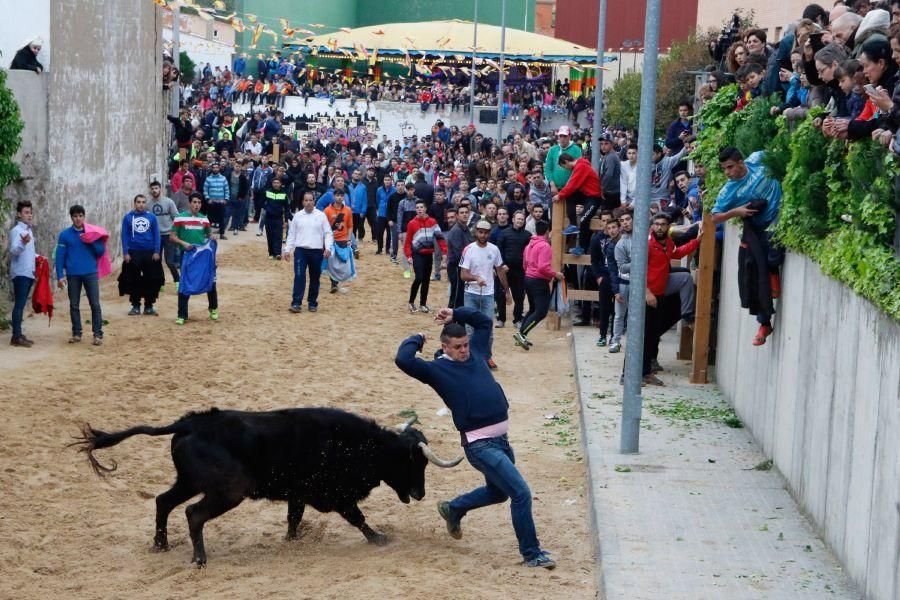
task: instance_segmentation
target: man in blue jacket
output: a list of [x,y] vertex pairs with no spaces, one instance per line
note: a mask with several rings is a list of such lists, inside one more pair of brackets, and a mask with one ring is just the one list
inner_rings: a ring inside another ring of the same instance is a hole
[[144,315],[157,316],[154,306],[159,294],[159,290],[162,285],[162,268],[160,260],[160,237],[158,223],[155,215],[147,210],[147,201],[144,195],[138,194],[133,201],[134,209],[126,214],[122,223],[121,239],[123,256],[123,267],[120,279],[120,294],[128,293],[132,307],[128,314],[132,316],[141,314],[141,300],[144,299]]
[[72,325],[72,336],[68,343],[80,343],[82,335],[82,326],[80,308],[81,289],[84,288],[91,310],[91,322],[93,333],[93,345],[101,346],[103,337],[102,314],[99,296],[99,285],[97,260],[105,251],[104,243],[100,240],[89,243],[83,242],[80,236],[84,233],[85,209],[79,205],[73,205],[69,212],[73,225],[59,233],[55,262],[58,288],[62,289],[67,286],[70,305],[70,314]]
[[376,191],[376,199],[377,207],[376,211],[377,225],[374,235],[377,242],[376,256],[382,253],[386,245],[390,251],[390,236],[388,226],[388,200],[396,191],[393,184],[393,176],[389,175],[384,175],[383,182],[383,186]]
[[[494,378],[487,364],[492,319],[473,308],[460,307],[455,309],[442,308],[434,319],[443,326],[441,337],[442,353],[431,362],[415,357],[424,347],[426,336],[421,332],[402,341],[395,360],[396,365],[410,376],[433,388],[451,411],[454,424],[460,433],[463,447],[469,463],[485,476],[485,485],[450,501],[439,501],[437,510],[446,523],[449,534],[455,539],[462,538],[461,519],[471,510],[511,500],[511,515],[521,554],[527,566],[552,569],[556,564],[540,546],[533,519],[531,492],[526,482],[515,466],[515,458],[507,436],[509,423],[507,399],[502,388]],[[466,324],[474,329],[471,340],[466,332]]]

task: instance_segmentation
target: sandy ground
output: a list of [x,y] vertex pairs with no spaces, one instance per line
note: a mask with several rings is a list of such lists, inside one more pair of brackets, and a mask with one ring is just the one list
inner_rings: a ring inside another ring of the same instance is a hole
[[[92,473],[84,456],[64,447],[84,420],[105,431],[141,424],[169,424],[185,412],[213,406],[257,410],[296,406],[334,406],[369,416],[384,424],[400,423],[399,411],[415,408],[433,448],[446,457],[460,452],[450,417],[435,414],[443,405],[430,389],[408,378],[393,365],[394,351],[405,336],[416,331],[439,332],[430,317],[405,312],[408,281],[366,242],[359,276],[347,296],[323,294],[318,314],[289,314],[291,265],[266,261],[264,240],[248,233],[222,243],[219,274],[220,322],[206,320],[205,297],[191,299],[192,319],[181,329],[174,325],[176,298],[171,284],[157,305],[162,317],[127,317],[127,298],[118,298],[113,276],[104,281],[101,293],[107,326],[105,345],[92,348],[87,325],[82,345],[69,345],[68,303],[60,296],[51,328],[42,316],[26,319],[26,332],[37,344],[28,350],[0,346],[3,418],[0,424],[0,553],[2,598],[399,598],[592,598],[596,592],[568,337],[541,327],[532,336],[537,346],[528,354],[513,346],[510,329],[497,330],[497,375],[511,401],[511,444],[534,495],[534,513],[541,542],[560,564],[554,572],[521,567],[507,504],[475,511],[465,518],[463,540],[451,540],[435,510],[435,502],[480,484],[480,476],[465,462],[456,469],[427,468],[426,499],[404,506],[387,486],[379,487],[360,505],[370,525],[390,535],[393,541],[383,549],[366,544],[362,535],[336,515],[307,510],[297,542],[284,541],[286,504],[249,500],[204,528],[210,566],[203,570],[192,568],[183,506],[173,510],[169,523],[170,552],[151,552],[155,498],[175,480],[167,438],[135,437],[97,455],[105,462],[116,459],[120,469],[103,481]],[[431,288],[434,308],[445,295],[445,283]],[[90,317],[85,298],[81,312]],[[426,352],[438,348],[430,339]]]

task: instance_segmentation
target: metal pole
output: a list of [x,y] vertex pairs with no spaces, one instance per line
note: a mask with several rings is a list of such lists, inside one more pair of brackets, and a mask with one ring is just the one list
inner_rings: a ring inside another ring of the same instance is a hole
[[503,126],[503,120],[502,115],[504,88],[504,74],[503,70],[504,66],[505,39],[506,27],[505,19],[506,11],[506,0],[502,0],[501,9],[501,46],[499,62],[498,87],[498,123],[497,144],[501,145]]
[[[172,57],[174,62],[174,67],[180,71],[181,70],[180,55],[180,2],[177,1],[172,3],[173,23],[172,27],[173,35]],[[171,94],[170,111],[171,115],[176,117],[179,115],[180,101],[180,87],[182,84],[180,78],[174,87]]]
[[523,29],[524,31],[528,31],[527,22],[528,24],[528,8],[529,0],[524,0],[525,11],[524,16],[524,24]]
[[594,115],[591,147],[592,151],[591,163],[594,170],[599,171],[600,163],[600,159],[599,138],[601,133],[602,107],[602,91],[604,56],[606,19],[607,9],[607,0],[600,0],[598,26],[597,49],[597,61],[595,83]]
[[642,379],[643,345],[645,333],[645,294],[647,270],[650,191],[654,134],[660,16],[660,0],[648,0],[645,26],[643,75],[641,92],[638,146],[637,182],[632,240],[632,257],[627,327],[629,336],[625,359],[623,409],[621,423],[620,451],[625,455],[639,452],[639,438],[642,407],[641,387]]
[[617,79],[621,79],[622,59],[622,47],[619,48],[618,59],[618,75]]
[[474,112],[475,92],[476,70],[477,37],[478,19],[478,0],[474,0],[474,17],[473,40],[472,60],[470,82],[470,124],[474,124]]

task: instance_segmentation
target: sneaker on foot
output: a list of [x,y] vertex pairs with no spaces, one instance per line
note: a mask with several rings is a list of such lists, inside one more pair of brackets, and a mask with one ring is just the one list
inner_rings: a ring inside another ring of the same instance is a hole
[[308,308],[308,312],[313,313],[317,312],[317,307],[315,306],[309,306]]
[[441,277],[440,274],[436,274],[432,276],[432,281],[441,281]]
[[441,517],[445,520],[448,532],[451,537],[458,540],[462,538],[462,533],[460,521],[453,517],[449,501],[439,501],[437,504],[437,509]]
[[409,270],[405,270],[403,274],[403,277],[407,279],[410,279],[411,277],[411,273]]
[[79,343],[83,340],[81,335],[72,335],[68,341],[69,344]]
[[260,231],[255,235],[260,236],[262,236],[264,232]]
[[515,344],[520,347],[527,351],[529,350],[531,345],[525,337],[521,332],[517,331],[514,335]]
[[382,250],[376,250],[375,255],[381,255],[383,253]]
[[290,312],[295,313],[300,313],[302,309],[300,305],[291,305],[289,309]]
[[336,285],[332,285],[329,291],[329,293],[333,294],[337,293],[338,290],[338,286]]
[[565,235],[571,235],[579,233],[580,229],[576,226],[574,225],[570,225],[563,230],[562,234]]
[[397,258],[391,258],[391,263],[395,265],[399,264],[399,262]]
[[160,287],[159,292],[161,294],[165,292],[166,290],[166,286],[164,285]]
[[141,315],[141,310],[139,305],[134,305],[136,306],[132,306],[131,310],[128,313],[129,316]]
[[652,373],[650,373],[642,378],[643,384],[657,386],[665,386],[664,382]]
[[18,347],[31,347],[34,343],[30,340],[29,340],[24,336],[17,336],[11,338],[10,345]]
[[609,346],[609,353],[616,353],[620,352],[621,348],[621,344],[617,342],[611,342]]
[[219,239],[222,240],[227,240],[228,238],[223,234],[221,234]]
[[176,294],[179,290],[179,282],[175,282],[175,288]]
[[426,314],[431,312],[428,306],[424,305],[420,305],[418,309],[418,312],[422,313],[426,313]]
[[503,321],[497,321],[495,325],[495,328],[504,328],[505,326],[505,322]]
[[524,564],[529,567],[538,568],[544,568],[551,570],[556,567],[556,563],[549,557],[547,552],[541,550],[541,553],[532,559],[524,561]]
[[211,309],[209,312],[209,318],[214,321],[217,321],[219,318],[219,313],[217,309]]
[[146,307],[145,308],[143,314],[147,316],[158,316],[158,314],[154,307],[150,306]]
[[772,334],[773,330],[771,326],[764,325],[760,325],[757,333],[752,342],[753,346],[760,346],[765,344],[768,336]]
[[605,336],[601,335],[595,344],[599,347],[605,347],[607,344],[607,340]]
[[414,303],[409,303],[408,305],[408,309],[410,313],[414,313],[418,312],[418,309]]
[[95,346],[101,346],[103,342],[103,338],[102,337],[94,336],[93,339],[92,344]]
[[176,317],[175,324],[178,325],[184,325],[185,323],[185,318],[178,317],[177,319]]
[[360,253],[358,249],[354,249],[356,250],[353,250],[353,255],[355,259],[359,260],[360,256]]

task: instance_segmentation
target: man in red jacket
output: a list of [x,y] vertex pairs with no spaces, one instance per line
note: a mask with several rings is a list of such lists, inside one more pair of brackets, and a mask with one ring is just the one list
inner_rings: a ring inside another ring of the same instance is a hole
[[[602,200],[602,189],[599,177],[588,160],[581,158],[577,159],[566,153],[561,153],[558,160],[559,166],[567,170],[572,170],[572,174],[563,189],[553,198],[554,202],[561,200],[566,202],[567,215],[571,225],[563,231],[564,236],[580,233],[578,246],[585,250],[589,247],[591,237],[590,222],[596,210],[600,205]],[[583,206],[583,211],[580,216],[576,216],[576,207],[579,203]]]
[[[644,384],[663,386],[663,382],[653,374],[654,370],[660,370],[657,360],[660,338],[666,332],[682,318],[693,320],[694,284],[689,273],[680,272],[670,273],[670,260],[679,259],[692,253],[698,248],[703,231],[701,227],[696,238],[678,247],[669,236],[670,216],[664,212],[654,216],[648,241],[647,280],[645,294],[647,306],[646,315],[642,372]],[[685,296],[689,296],[689,312],[685,312]]]
[[[426,313],[430,312],[427,302],[430,280],[433,267],[433,261],[436,243],[439,247],[443,256],[447,256],[447,245],[442,232],[436,220],[427,214],[427,206],[423,200],[417,199],[415,203],[416,216],[407,224],[404,252],[407,258],[413,264],[414,279],[412,283],[409,298],[409,311],[413,313],[417,312]],[[417,292],[420,293],[420,304],[418,309],[414,303]]]

